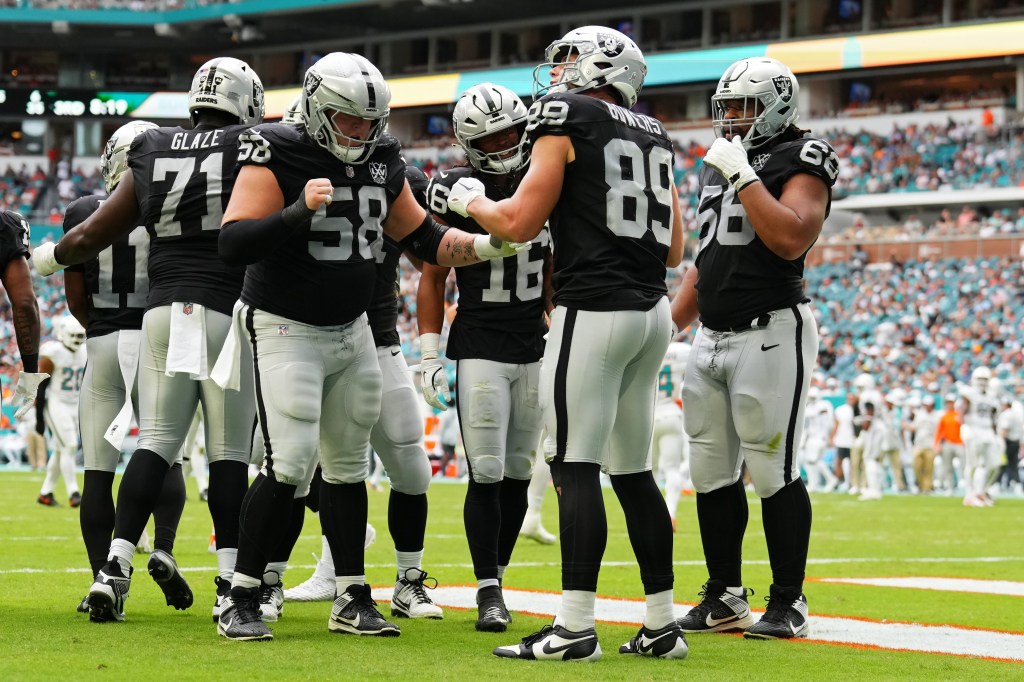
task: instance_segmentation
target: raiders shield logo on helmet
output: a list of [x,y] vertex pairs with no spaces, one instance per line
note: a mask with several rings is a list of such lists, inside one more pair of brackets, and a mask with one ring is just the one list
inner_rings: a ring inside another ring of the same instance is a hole
[[306,96],[311,97],[316,91],[321,83],[323,78],[321,75],[314,72],[308,72],[305,79],[304,88]]
[[599,34],[598,38],[601,50],[607,57],[614,57],[620,54],[625,47],[623,42],[616,36],[609,34]]
[[774,86],[780,97],[783,101],[789,101],[792,96],[792,80],[787,76],[777,76],[772,79]]
[[376,184],[384,184],[387,176],[387,169],[385,163],[375,162],[369,162],[369,168],[371,177]]

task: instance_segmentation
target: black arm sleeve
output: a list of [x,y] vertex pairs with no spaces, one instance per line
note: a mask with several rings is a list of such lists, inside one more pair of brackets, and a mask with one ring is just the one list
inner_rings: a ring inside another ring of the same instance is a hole
[[419,227],[400,241],[403,250],[407,250],[417,257],[433,265],[437,265],[437,253],[440,242],[444,235],[450,228],[435,221],[428,211],[424,220]]
[[223,225],[218,238],[218,252],[223,261],[229,265],[247,265],[261,261],[286,239],[308,227],[315,212],[306,207],[304,196],[281,211],[259,219],[246,219],[230,222]]
[[36,422],[35,431],[41,435],[45,434],[45,418],[44,414],[46,401],[46,392],[52,378],[47,378],[42,381],[38,387],[35,407],[36,411]]

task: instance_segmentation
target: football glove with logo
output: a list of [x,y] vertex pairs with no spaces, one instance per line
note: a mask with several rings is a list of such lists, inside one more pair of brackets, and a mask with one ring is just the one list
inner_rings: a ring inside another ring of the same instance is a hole
[[421,389],[427,403],[433,407],[442,411],[446,411],[451,400],[448,384],[448,378],[446,370],[438,358],[438,351],[440,335],[436,333],[425,333],[420,336],[421,360],[420,368],[421,382]]

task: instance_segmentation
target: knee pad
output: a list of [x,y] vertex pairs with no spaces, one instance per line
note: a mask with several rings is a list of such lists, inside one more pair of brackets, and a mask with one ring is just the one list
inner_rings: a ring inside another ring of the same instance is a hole
[[536,457],[536,451],[512,453],[506,453],[506,460],[504,470],[504,477],[520,480],[528,480],[532,478],[533,468]]
[[504,477],[504,463],[502,457],[490,454],[477,454],[470,459],[470,466],[473,480],[478,483],[483,484],[499,483]]
[[431,468],[429,460],[425,452],[418,442],[395,447],[385,466],[393,490],[408,495],[420,495],[427,492],[431,478]]
[[765,409],[761,402],[753,396],[746,394],[737,394],[733,400],[734,411],[733,415],[736,432],[743,444],[763,444],[767,446],[766,451],[774,446],[776,450],[781,443],[781,433],[769,434],[765,416]]
[[707,410],[706,402],[698,391],[687,390],[686,385],[683,386],[682,397],[684,406],[683,415],[683,423],[686,434],[691,438],[697,438],[708,429]]
[[361,426],[372,427],[379,419],[381,410],[382,392],[382,375],[378,368],[376,372],[359,372],[345,396],[345,410],[348,417]]

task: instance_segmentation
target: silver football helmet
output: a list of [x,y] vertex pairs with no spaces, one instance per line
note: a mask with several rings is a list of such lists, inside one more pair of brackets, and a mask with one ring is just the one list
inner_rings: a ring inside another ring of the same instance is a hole
[[993,379],[992,371],[988,367],[980,366],[972,370],[971,379],[971,386],[983,394],[988,390]]
[[[585,26],[571,31],[562,38],[553,42],[545,51],[546,61],[535,68],[533,74],[533,94],[535,99],[548,92],[583,91],[610,85],[620,96],[623,105],[630,109],[635,104],[647,73],[647,65],[642,53],[633,40],[617,30],[600,26]],[[548,71],[557,66],[564,66],[559,81],[554,83],[542,82],[541,77],[548,81]]]
[[146,121],[136,120],[123,125],[112,134],[105,146],[100,158],[100,172],[107,194],[111,194],[128,168],[127,153],[134,139],[144,131],[157,128],[156,124]]
[[263,84],[257,74],[246,62],[230,57],[218,57],[203,64],[196,73],[189,91],[188,106],[192,123],[196,123],[197,110],[204,108],[211,108],[226,112],[237,117],[241,125],[255,125],[261,122],[265,113]]
[[73,352],[77,350],[86,340],[86,332],[77,319],[70,315],[65,315],[54,322],[54,336],[59,341],[69,350]]
[[[490,83],[484,83],[472,87],[465,91],[456,104],[453,113],[453,125],[455,137],[464,150],[471,165],[481,172],[496,174],[508,174],[525,166],[528,160],[525,131],[527,120],[527,109],[519,97],[506,87]],[[475,146],[482,138],[514,127],[518,130],[518,142],[509,148],[496,152],[487,153]]]
[[[355,165],[366,162],[385,131],[389,115],[390,89],[377,67],[361,55],[335,52],[325,55],[307,70],[301,96],[301,115],[311,138],[343,162]],[[365,140],[354,138],[342,132],[333,119],[339,112],[374,122]]]
[[[742,138],[743,147],[748,150],[762,146],[775,138],[798,120],[798,101],[799,87],[796,79],[789,67],[774,59],[766,57],[756,57],[739,60],[730,66],[721,78],[711,99],[713,128],[717,136],[729,139],[740,132],[737,127],[750,126]],[[742,118],[726,119],[726,102],[742,100],[744,114]]]
[[302,99],[300,93],[290,104],[282,117],[280,122],[286,124],[291,124],[302,123],[303,119],[301,113],[301,103]]

